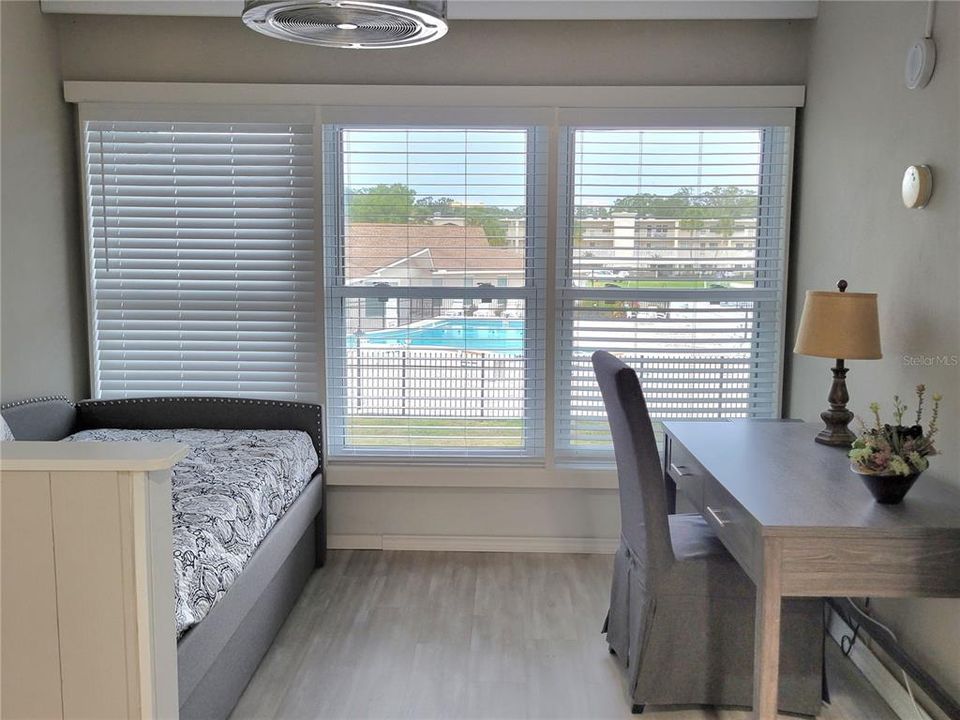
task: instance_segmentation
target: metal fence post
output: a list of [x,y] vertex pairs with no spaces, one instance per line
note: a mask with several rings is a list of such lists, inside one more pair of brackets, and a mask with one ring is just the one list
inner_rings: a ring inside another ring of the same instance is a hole
[[723,412],[723,396],[725,372],[726,365],[725,361],[721,361],[720,366],[720,372],[719,376],[717,398],[718,396],[718,409],[717,418],[722,420]]
[[485,397],[486,393],[485,389],[486,381],[486,374],[485,370],[486,360],[486,353],[481,353],[480,380],[480,416],[481,418],[485,416]]
[[408,349],[405,348],[402,352],[401,357],[401,415],[406,416],[407,414],[407,361]]

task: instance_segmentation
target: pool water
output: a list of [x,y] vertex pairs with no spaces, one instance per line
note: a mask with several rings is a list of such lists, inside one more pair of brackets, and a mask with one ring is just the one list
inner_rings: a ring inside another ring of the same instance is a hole
[[[513,320],[466,318],[452,318],[430,321],[400,328],[367,332],[361,337],[364,345],[403,345],[417,347],[436,347],[465,350],[476,350],[506,353],[520,353],[523,349],[524,324],[522,320]],[[356,336],[351,336],[348,343],[352,347],[356,347]]]

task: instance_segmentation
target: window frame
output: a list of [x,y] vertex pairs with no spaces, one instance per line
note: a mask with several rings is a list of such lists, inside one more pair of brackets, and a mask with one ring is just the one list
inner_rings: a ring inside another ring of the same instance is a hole
[[[782,415],[786,326],[786,308],[789,272],[790,220],[793,198],[792,188],[795,134],[795,112],[781,109],[738,110],[732,111],[690,110],[675,113],[663,110],[617,110],[600,109],[561,113],[559,153],[560,163],[558,198],[558,245],[555,282],[556,298],[553,326],[557,334],[554,360],[556,371],[553,395],[557,408],[561,410],[565,382],[569,383],[574,348],[562,346],[568,323],[573,323],[573,313],[564,312],[568,301],[604,299],[663,301],[666,296],[673,300],[724,301],[775,304],[776,327],[772,329],[773,348],[769,353],[778,360],[771,413],[774,418]],[[776,249],[779,268],[772,279],[768,267],[762,277],[758,258],[755,288],[740,290],[693,290],[578,288],[574,286],[572,255],[574,232],[576,147],[575,134],[578,130],[708,130],[761,129],[761,172],[756,249]],[[559,465],[613,463],[611,449],[587,450],[574,447],[562,424],[558,423],[555,432],[555,458]],[[771,175],[763,170],[772,162],[779,165],[775,150],[778,143],[783,147],[782,194],[785,201],[775,221],[761,222],[763,188],[771,186]],[[774,223],[782,230],[774,234],[769,230]],[[763,343],[771,337],[765,333]]]
[[[555,277],[562,234],[558,172],[563,160],[558,149],[561,126],[608,121],[612,117],[625,124],[652,122],[733,122],[794,127],[796,109],[805,105],[805,89],[802,85],[738,86],[465,86],[327,85],[84,81],[65,81],[63,85],[65,101],[77,104],[78,140],[85,120],[255,121],[312,122],[314,126],[316,212],[315,217],[317,278],[324,283],[323,236],[325,226],[322,124],[331,122],[380,121],[387,116],[403,125],[440,119],[444,122],[535,124],[548,128],[547,227],[545,302],[542,311],[547,321],[543,394],[544,420],[544,457],[537,459],[472,457],[453,474],[419,457],[342,458],[331,463],[337,469],[334,483],[361,486],[538,487],[615,489],[611,459],[562,458],[555,449],[558,288]],[[326,323],[325,292],[317,292],[320,403],[326,403]],[[784,277],[789,245],[794,140],[789,148],[785,216],[787,235],[784,263]],[[93,327],[89,268],[86,268],[88,335]],[[513,473],[487,473],[485,465],[514,466]],[[781,347],[777,402],[782,401],[783,351]],[[80,184],[85,215],[88,206],[85,178]],[[382,473],[384,460],[396,466],[397,473]],[[784,302],[779,317],[781,333],[786,332]],[[83,153],[78,152],[79,173],[84,178]],[[91,343],[91,376],[95,349]]]
[[[404,114],[390,113],[390,121],[370,123],[368,111],[342,108],[323,115],[321,151],[324,193],[322,208],[324,243],[323,293],[325,300],[324,327],[328,453],[332,460],[373,461],[410,459],[411,452],[369,447],[350,452],[343,443],[347,415],[343,384],[333,379],[346,376],[343,351],[346,346],[340,303],[347,299],[392,298],[414,300],[470,300],[481,296],[495,300],[524,300],[525,407],[522,422],[522,445],[520,450],[501,448],[463,448],[417,447],[413,453],[415,462],[447,462],[454,459],[499,463],[544,463],[544,402],[546,385],[544,375],[548,352],[544,323],[530,321],[545,309],[546,279],[549,275],[546,253],[547,212],[543,206],[549,174],[541,174],[537,165],[544,162],[547,151],[547,128],[533,121],[542,118],[517,111],[497,122],[444,122],[436,111],[407,110]],[[343,160],[343,131],[387,128],[427,130],[523,130],[527,135],[526,211],[524,268],[525,284],[517,287],[438,287],[433,285],[389,287],[348,285],[344,276],[345,232]],[[471,116],[469,111],[452,109],[440,114],[454,121]],[[513,119],[528,119],[527,123],[507,122]]]

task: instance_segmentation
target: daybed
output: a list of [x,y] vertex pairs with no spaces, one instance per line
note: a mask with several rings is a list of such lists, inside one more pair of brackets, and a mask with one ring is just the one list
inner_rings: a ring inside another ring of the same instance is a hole
[[[178,627],[184,631],[177,643],[180,718],[226,719],[315,568],[324,564],[326,545],[321,406],[313,404],[266,400],[202,397],[148,398],[82,401],[74,405],[62,397],[46,397],[0,406],[0,410],[17,440],[62,440],[80,433],[72,440],[94,440],[121,435],[106,433],[103,429],[130,431],[166,431],[176,429],[204,429],[228,431],[301,431],[308,434],[317,458],[316,467],[281,501],[282,492],[276,490],[270,500],[259,498],[262,507],[280,506],[280,513],[235,577],[225,589],[196,624],[182,617],[178,602]],[[246,442],[248,452],[267,454],[266,443],[274,438],[267,433],[226,433],[219,434],[222,444],[230,447],[198,449],[220,463],[224,453]],[[299,436],[299,449],[290,449],[287,464],[302,471],[314,456],[303,436]],[[249,462],[266,462],[272,467],[280,465],[275,452],[270,458],[257,457]],[[255,501],[244,498],[238,505],[256,512]],[[151,432],[132,433],[132,439],[151,439]],[[196,444],[203,434],[181,433]],[[287,439],[296,446],[297,433],[286,433]],[[235,452],[233,462],[244,456]]]

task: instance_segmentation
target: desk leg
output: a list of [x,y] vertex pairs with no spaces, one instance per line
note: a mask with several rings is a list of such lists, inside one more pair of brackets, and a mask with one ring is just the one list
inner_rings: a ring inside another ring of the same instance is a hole
[[754,680],[754,719],[759,720],[776,720],[778,703],[781,607],[781,542],[779,538],[764,538],[762,542],[762,563],[761,576],[757,589],[755,629]]

